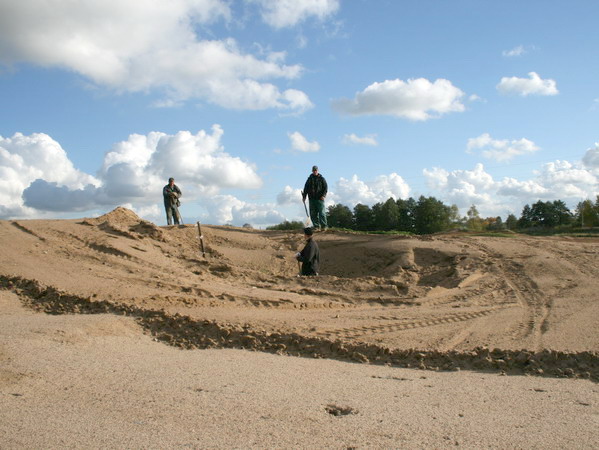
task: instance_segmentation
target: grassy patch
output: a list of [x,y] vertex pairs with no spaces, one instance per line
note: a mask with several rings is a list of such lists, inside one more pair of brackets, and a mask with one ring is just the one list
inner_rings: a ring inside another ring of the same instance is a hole
[[488,232],[477,232],[470,235],[475,236],[494,237],[507,238],[512,238],[517,237],[517,233],[509,232],[490,231]]
[[388,231],[370,230],[362,231],[364,230],[355,230],[346,228],[342,228],[330,227],[329,230],[339,232],[368,235],[369,234],[397,235],[406,236],[413,236],[414,233],[404,231],[392,230]]
[[522,230],[520,232],[524,234],[536,236],[558,236],[581,237],[599,237],[599,228],[594,227],[592,228],[566,228],[544,229],[543,228]]

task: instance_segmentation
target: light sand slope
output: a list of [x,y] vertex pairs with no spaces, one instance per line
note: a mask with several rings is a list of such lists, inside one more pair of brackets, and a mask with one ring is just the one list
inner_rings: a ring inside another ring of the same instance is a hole
[[153,340],[130,318],[108,314],[86,315],[46,315],[25,309],[16,294],[0,289],[0,447],[4,449],[21,448],[299,448],[456,448],[596,448],[598,440],[599,388],[590,380],[581,380],[459,372],[437,372],[287,356],[237,350],[181,350]]
[[98,218],[78,220],[0,221],[0,244],[4,255],[0,263],[0,286],[18,293],[32,307],[49,312],[107,312],[134,316],[146,331],[159,339],[184,348],[248,348],[283,354],[312,356],[411,367],[452,370],[457,368],[599,379],[599,243],[597,239],[537,238],[520,236],[495,238],[459,234],[417,238],[328,232],[316,235],[322,254],[322,275],[317,278],[298,278],[294,254],[302,245],[302,233],[248,230],[228,227],[202,227],[208,253],[204,259],[199,251],[198,230],[195,226],[159,227],[140,219],[130,210],[119,208]]

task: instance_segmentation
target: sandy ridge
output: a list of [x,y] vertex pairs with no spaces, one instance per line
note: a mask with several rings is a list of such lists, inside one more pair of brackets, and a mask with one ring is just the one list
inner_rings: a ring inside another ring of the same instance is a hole
[[201,255],[196,226],[158,227],[122,207],[99,217],[73,220],[34,220],[0,221],[0,430],[2,448],[49,448],[298,447],[389,447],[596,448],[599,365],[599,240],[552,237],[493,237],[459,233],[414,238],[334,232],[316,234],[323,258],[321,277],[299,278],[293,254],[303,245],[301,233],[203,226],[206,256]]
[[168,313],[163,310],[150,310],[117,303],[90,299],[62,293],[54,288],[41,286],[37,281],[0,276],[0,287],[15,292],[30,308],[50,314],[114,314],[134,317],[144,330],[159,340],[174,346],[187,349],[234,348],[297,356],[306,356],[316,358],[326,358],[407,368],[435,370],[473,370],[506,374],[522,374],[579,378],[599,381],[599,352],[564,352],[548,350],[534,352],[526,350],[514,351],[479,347],[467,352],[456,352],[424,351],[416,349],[400,350],[369,344],[351,344],[337,340],[309,337],[294,333],[288,334],[257,331],[248,326],[243,327],[206,320],[195,320],[188,316]]
[[[471,355],[478,366],[494,370],[524,370],[563,375],[595,377],[596,363],[593,356],[570,367],[551,362],[558,355],[595,355],[599,348],[599,298],[599,241],[591,239],[532,238],[528,237],[494,238],[460,234],[439,235],[414,238],[332,232],[316,235],[324,257],[320,278],[298,278],[293,254],[302,244],[301,234],[205,226],[206,258],[199,253],[198,231],[194,226],[158,227],[122,207],[98,217],[79,220],[0,221],[0,242],[6,257],[0,263],[0,274],[6,285],[15,285],[26,294],[27,302],[38,301],[38,307],[51,312],[106,311],[152,318],[157,324],[179,318],[179,331],[154,331],[180,346],[205,346],[194,339],[192,330],[182,337],[192,324],[211,323],[224,330],[233,329],[253,333],[257,344],[226,344],[250,348],[267,348],[266,338],[281,337],[272,350],[398,364],[392,352],[458,355]],[[437,364],[436,355],[425,367],[474,367],[474,362],[456,363],[454,355]],[[520,351],[540,355],[546,350],[551,356],[537,357],[525,368],[530,356],[522,357],[517,364],[512,361]],[[483,362],[494,348],[509,358]],[[219,331],[214,345],[227,337]],[[353,350],[333,351],[335,346]],[[421,364],[411,359],[405,364]],[[315,352],[314,347],[330,349]]]

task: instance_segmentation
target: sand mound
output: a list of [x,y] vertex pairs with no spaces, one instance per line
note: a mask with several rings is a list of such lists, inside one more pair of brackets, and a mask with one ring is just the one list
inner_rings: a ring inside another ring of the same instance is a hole
[[328,232],[316,235],[322,258],[321,276],[314,278],[297,277],[298,265],[292,255],[304,244],[300,232],[259,231],[228,227],[202,227],[206,256],[202,255],[195,226],[160,228],[122,207],[97,218],[80,221],[0,221],[0,243],[6,256],[0,264],[0,286],[18,293],[30,306],[52,314],[100,312],[133,316],[156,338],[183,348],[232,347],[299,355],[444,370],[463,369],[573,377],[598,378],[599,323],[599,243],[589,239],[510,237],[481,237],[456,234],[420,238]]
[[125,226],[140,222],[142,220],[134,212],[126,208],[122,207],[118,207],[114,209],[114,210],[99,217],[97,220],[102,222],[106,221],[113,224]]
[[92,226],[96,226],[102,230],[107,232],[111,232],[125,236],[133,239],[137,239],[145,237],[149,237],[159,240],[164,241],[164,234],[161,229],[154,224],[140,218],[132,211],[123,207],[117,207],[112,211],[97,218],[85,219],[81,223]]

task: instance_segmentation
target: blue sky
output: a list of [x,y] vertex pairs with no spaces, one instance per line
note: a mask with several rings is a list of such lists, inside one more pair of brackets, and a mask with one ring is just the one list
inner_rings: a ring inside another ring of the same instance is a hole
[[303,218],[300,190],[315,163],[329,183],[328,204],[372,204],[389,198],[434,196],[448,204],[457,204],[463,215],[473,203],[483,216],[519,214],[524,204],[561,198],[573,209],[579,200],[599,196],[599,32],[596,27],[599,5],[595,0],[551,1],[250,0],[139,0],[24,1],[0,0],[0,218],[69,218],[102,214],[122,204],[160,225],[165,223],[160,190],[172,175],[183,192],[181,213],[185,222],[251,224],[256,227]]

